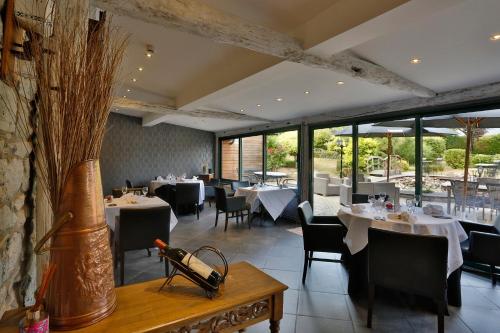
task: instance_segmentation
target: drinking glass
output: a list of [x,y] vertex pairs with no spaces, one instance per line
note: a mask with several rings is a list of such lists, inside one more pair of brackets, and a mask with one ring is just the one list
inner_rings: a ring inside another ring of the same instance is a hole
[[149,190],[148,191],[148,187],[144,187],[143,186],[142,191],[143,196],[146,196]]
[[422,198],[421,195],[415,195],[415,207],[419,207],[421,206],[421,202]]
[[128,188],[125,186],[124,185],[121,189],[122,195],[123,195],[127,194]]
[[371,205],[373,208],[373,206],[376,201],[375,196],[373,194],[369,194],[368,197],[368,201]]

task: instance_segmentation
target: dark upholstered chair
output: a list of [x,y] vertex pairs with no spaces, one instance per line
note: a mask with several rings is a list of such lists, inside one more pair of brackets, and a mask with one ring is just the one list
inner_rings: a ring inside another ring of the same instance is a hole
[[460,221],[460,222],[469,237],[468,240],[461,243],[462,254],[465,263],[475,263],[489,266],[489,271],[492,283],[494,286],[496,283],[496,266],[500,266],[500,215],[498,215],[494,225],[487,225],[471,222]]
[[231,183],[231,187],[233,191],[236,191],[238,188],[243,187],[248,187],[250,186],[250,182],[248,181],[232,181]]
[[240,216],[243,223],[244,213],[242,212],[246,211],[248,216],[248,225],[249,229],[251,228],[250,209],[246,203],[246,198],[242,196],[238,196],[228,197],[225,189],[221,187],[214,187],[215,194],[216,208],[216,214],[215,227],[217,227],[218,221],[219,213],[225,213],[225,224],[224,231],[227,231],[228,222],[229,218],[235,217],[238,223]]
[[115,198],[120,198],[123,194],[121,189],[112,189],[112,196]]
[[304,262],[302,282],[304,285],[307,273],[307,268],[311,266],[312,261],[342,262],[342,259],[338,260],[332,259],[316,258],[312,257],[315,251],[320,252],[338,253],[345,256],[348,255],[348,249],[342,240],[346,236],[347,229],[336,216],[313,216],[313,211],[308,201],[304,201],[298,205],[298,212],[301,223],[303,235],[305,257]]
[[200,183],[176,183],[175,200],[176,213],[180,212],[179,211],[179,207],[183,206],[190,207],[194,208],[198,220],[199,218],[199,199]]
[[155,190],[155,194],[161,199],[168,203],[173,207],[175,207],[175,190],[176,190],[174,185],[167,184],[159,187]]
[[[122,286],[124,284],[125,252],[133,250],[146,249],[154,247],[154,240],[158,238],[169,243],[170,229],[170,221],[171,209],[168,205],[167,207],[159,207],[143,209],[121,209],[120,214],[117,233],[119,238],[115,238],[115,254],[115,259],[119,256],[120,264],[120,280]],[[168,275],[168,261],[165,259],[165,271]]]
[[368,232],[368,257],[369,267],[368,271],[369,289],[369,294],[367,326],[371,329],[375,286],[379,286],[426,297],[433,299],[437,303],[438,313],[438,332],[444,332],[444,316],[446,308],[448,241],[446,237],[409,234],[370,228]]

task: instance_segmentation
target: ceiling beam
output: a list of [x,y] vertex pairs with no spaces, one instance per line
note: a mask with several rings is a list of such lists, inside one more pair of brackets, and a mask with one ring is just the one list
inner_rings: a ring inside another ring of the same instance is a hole
[[294,125],[305,124],[311,125],[353,119],[361,120],[367,117],[384,114],[391,115],[401,114],[401,116],[414,117],[416,111],[429,111],[431,115],[433,111],[454,108],[461,109],[460,112],[466,112],[466,108],[481,103],[496,104],[500,103],[500,82],[496,82],[488,84],[467,88],[448,91],[431,98],[426,98],[416,97],[374,105],[341,110],[337,110],[307,117],[301,117],[281,122],[274,122],[271,124],[260,125],[224,131],[220,131],[215,134],[219,137],[237,135]]
[[270,120],[258,117],[250,116],[245,114],[223,110],[198,110],[190,111],[180,110],[170,105],[155,104],[127,98],[118,98],[113,101],[113,108],[134,110],[143,112],[152,113],[143,117],[143,126],[153,126],[169,119],[169,117],[174,115],[179,116],[179,115],[197,118],[218,119],[248,121],[270,122]]
[[407,92],[422,97],[431,97],[437,95],[433,91],[388,70],[383,67],[361,59],[350,53],[343,53],[327,58],[318,56],[306,51],[298,40],[290,36],[259,25],[247,22],[236,16],[227,14],[211,7],[198,0],[131,0],[127,1],[113,0],[93,0],[97,6],[111,12],[190,33],[207,38],[219,43],[240,47],[286,60],[318,68],[331,70],[376,84]]

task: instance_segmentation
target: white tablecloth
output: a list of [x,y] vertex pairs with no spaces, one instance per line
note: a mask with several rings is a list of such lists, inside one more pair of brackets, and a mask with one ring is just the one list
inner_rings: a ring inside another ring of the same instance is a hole
[[261,203],[269,213],[274,221],[278,218],[286,207],[295,196],[295,192],[290,189],[281,189],[277,187],[269,186],[255,188],[251,187],[241,187],[236,190],[235,196],[245,196],[247,204],[249,204],[251,208],[251,212],[258,212],[260,204]]
[[354,214],[349,207],[341,207],[338,213],[338,217],[348,229],[346,236],[344,240],[352,255],[359,252],[368,244],[368,228],[372,227],[387,230],[425,235],[429,235],[444,236],[448,238],[448,275],[463,265],[463,260],[459,243],[469,238],[457,219],[442,219],[423,214],[421,210],[417,212],[415,224],[399,220],[374,220],[373,217],[377,214],[371,210],[368,203],[364,212],[359,214]]
[[150,193],[155,193],[155,190],[160,187],[167,184],[174,185],[178,183],[189,183],[196,182],[200,184],[199,199],[199,205],[203,204],[205,197],[205,189],[203,180],[184,179],[182,180],[174,181],[160,180],[162,181],[156,180],[152,180],[150,183]]
[[[132,204],[128,203],[121,198],[117,198],[113,199],[112,203],[105,202],[105,208],[106,222],[109,226],[111,230],[115,231],[115,223],[116,219],[120,214],[120,208],[135,208],[140,209],[157,207],[168,206],[168,203],[157,197],[142,197],[136,196],[137,204]],[[172,209],[171,211],[170,220],[170,232],[178,222],[177,218]],[[110,204],[116,204],[116,206],[110,206]]]

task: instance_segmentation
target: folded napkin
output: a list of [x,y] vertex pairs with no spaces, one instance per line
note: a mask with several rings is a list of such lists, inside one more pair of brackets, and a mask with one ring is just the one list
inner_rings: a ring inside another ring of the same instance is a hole
[[423,210],[424,214],[429,215],[436,216],[440,216],[444,215],[444,211],[443,207],[439,205],[427,204],[427,205],[423,207]]
[[398,220],[411,223],[415,223],[417,220],[416,216],[410,214],[406,212],[401,212],[403,213],[389,213],[387,214],[387,218],[391,220]]
[[129,204],[134,204],[138,203],[137,196],[132,193],[128,193],[119,198],[121,201],[126,203]]
[[159,181],[163,181],[164,180],[162,176],[157,176],[156,180]]
[[366,208],[364,204],[355,204],[351,205],[351,211],[355,214],[360,214],[364,212]]

